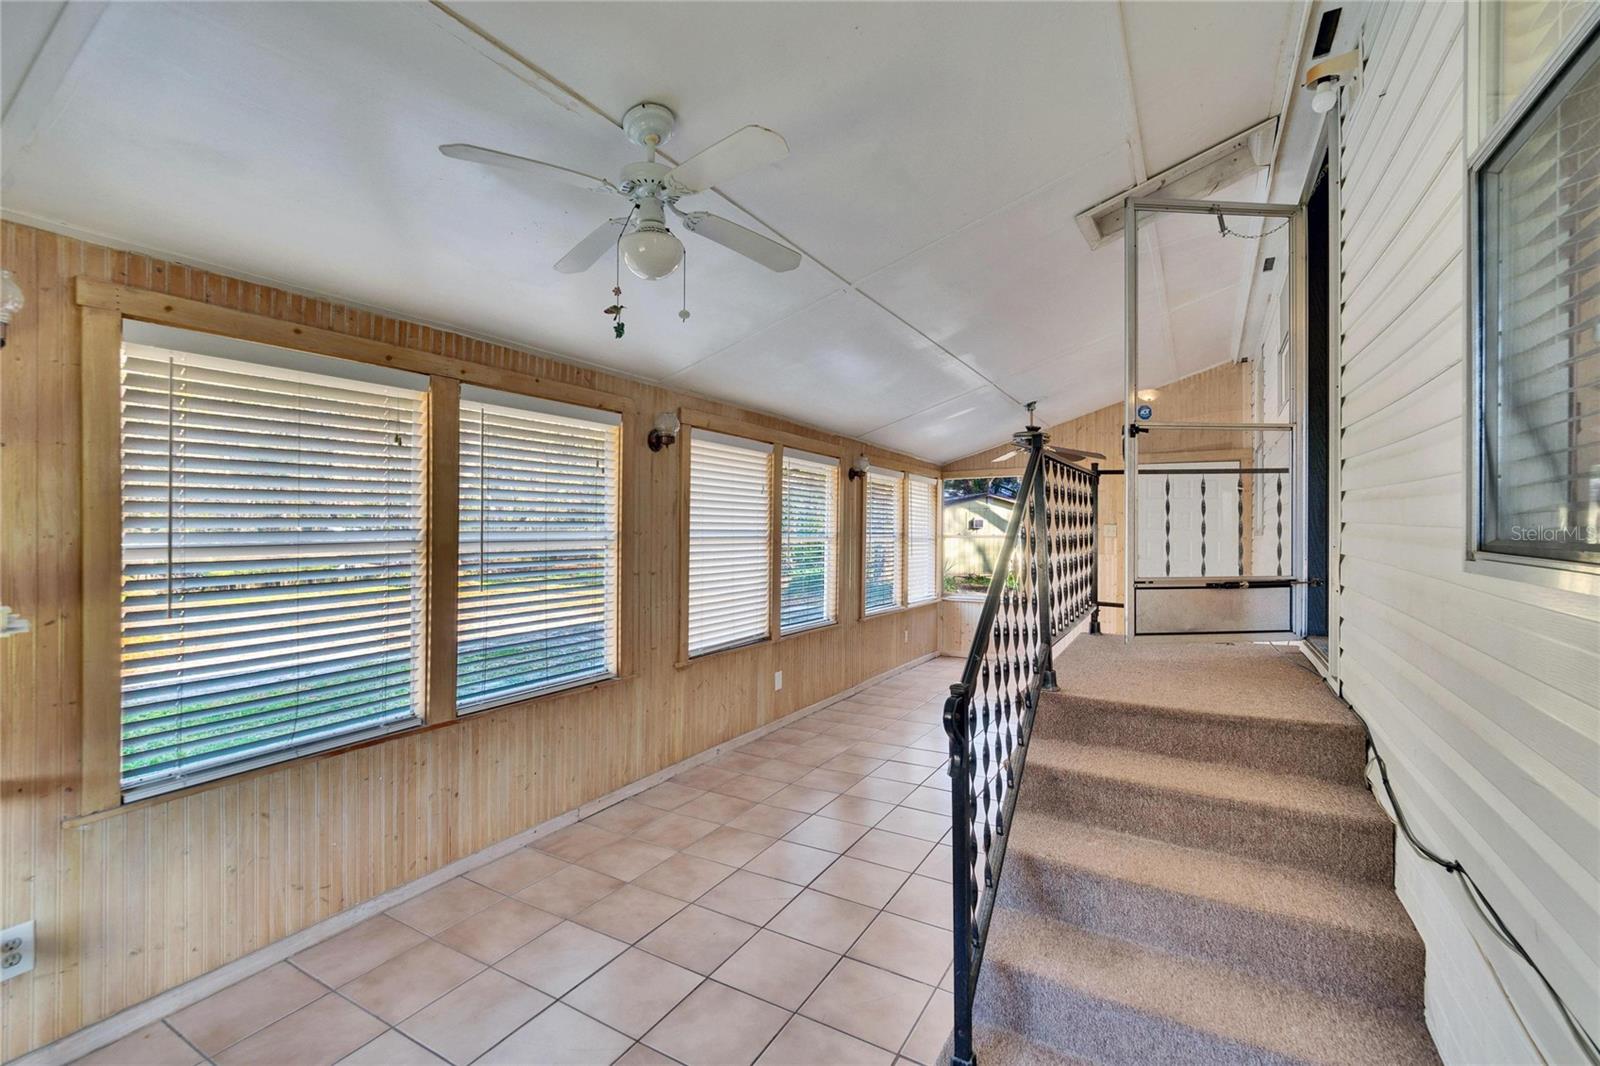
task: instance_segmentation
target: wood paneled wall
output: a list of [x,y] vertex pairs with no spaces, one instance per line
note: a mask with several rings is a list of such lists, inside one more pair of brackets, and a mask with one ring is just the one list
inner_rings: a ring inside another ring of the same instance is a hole
[[[1252,377],[1250,364],[1227,363],[1190,376],[1159,389],[1156,404],[1158,417],[1164,421],[1250,421]],[[1066,422],[1046,427],[1053,444],[1102,454],[1101,467],[1119,470],[1123,467],[1123,406],[1119,402]],[[1100,600],[1123,602],[1124,490],[1122,476],[1105,476],[1102,481],[1099,503]],[[1198,432],[1145,437],[1141,445],[1141,462],[1200,460],[1224,456],[1247,457],[1249,443],[1240,433]],[[1013,446],[1008,443],[944,464],[943,477],[989,477],[1021,474],[1024,460],[1001,464],[993,461]],[[958,600],[944,600],[941,609],[941,643],[944,654],[965,655],[977,613]],[[1104,631],[1122,633],[1122,611],[1104,608],[1100,614]]]
[[[644,440],[653,413],[686,405],[831,446],[866,452],[875,463],[933,471],[913,460],[771,417],[340,305],[7,223],[0,232],[0,262],[14,273],[28,300],[0,354],[0,600],[31,622],[32,632],[0,640],[0,924],[37,920],[37,969],[0,987],[0,1058],[18,1055],[720,742],[936,649],[936,605],[859,620],[859,482],[845,494],[840,624],[675,667],[679,620],[678,455],[649,453]],[[629,676],[612,683],[471,718],[77,823],[81,767],[80,338],[71,282],[80,277],[116,282],[614,393],[635,403],[624,429],[623,533],[630,561],[622,577]],[[776,670],[784,671],[784,689],[772,691]]]

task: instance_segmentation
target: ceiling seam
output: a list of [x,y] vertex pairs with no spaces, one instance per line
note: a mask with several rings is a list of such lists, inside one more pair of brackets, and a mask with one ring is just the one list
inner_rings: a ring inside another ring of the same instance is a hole
[[[995,380],[870,295],[860,290],[854,282],[721,190],[714,188],[707,191],[744,214],[793,247],[851,291],[855,292],[945,355],[1015,402],[1021,403]],[[431,4],[451,19],[532,72],[541,80],[612,125],[620,128],[621,122],[575,89],[543,69],[506,43],[451,7],[445,0],[430,0]],[[681,368],[660,381],[679,375],[747,340],[747,336]],[[673,165],[681,162],[659,149],[656,155]]]

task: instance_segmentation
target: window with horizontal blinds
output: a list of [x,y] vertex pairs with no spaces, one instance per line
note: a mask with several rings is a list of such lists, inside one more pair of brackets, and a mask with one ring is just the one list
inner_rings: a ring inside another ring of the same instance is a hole
[[902,505],[905,480],[900,472],[882,473],[868,472],[865,489],[864,553],[864,607],[867,614],[892,608],[902,604]]
[[1594,169],[1600,157],[1600,43],[1591,39],[1537,107],[1531,110],[1480,170],[1482,324],[1479,547],[1500,553],[1600,563],[1600,262],[1600,211],[1595,210],[1600,181]]
[[688,651],[693,656],[761,639],[769,635],[769,613],[771,546],[770,479],[771,445],[693,428],[690,432]]
[[937,573],[936,542],[938,517],[937,480],[911,474],[906,480],[907,506],[906,511],[907,603],[923,603],[935,598],[937,590]]
[[618,537],[618,419],[615,415],[467,385],[461,388],[460,419],[457,663],[457,708],[461,713],[495,706],[539,692],[616,674],[617,667]]
[[782,455],[781,500],[780,615],[782,632],[826,624],[836,620],[836,590],[838,527],[837,500],[838,494],[839,460],[786,449]]
[[424,377],[128,322],[121,366],[121,783],[127,799],[180,787],[414,723],[419,717],[419,667],[422,624],[423,508],[422,420]]

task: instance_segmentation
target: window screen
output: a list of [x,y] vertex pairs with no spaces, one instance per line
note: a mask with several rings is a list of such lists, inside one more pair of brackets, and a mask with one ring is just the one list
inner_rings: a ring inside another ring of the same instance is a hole
[[937,587],[936,533],[938,518],[938,481],[926,477],[911,475],[906,480],[907,506],[906,512],[907,534],[907,603],[926,602],[935,598]]
[[422,609],[423,518],[421,416],[425,379],[362,365],[129,322],[122,354],[121,442],[122,576],[121,636],[122,786],[128,799],[173,788],[416,722]]
[[770,536],[770,476],[771,446],[764,443],[695,429],[689,433],[690,469],[688,653],[696,655],[765,638],[769,634]]
[[1591,40],[1539,105],[1530,111],[1479,171],[1482,305],[1479,547],[1499,553],[1593,562],[1600,561],[1600,279],[1600,215],[1595,206],[1595,166],[1600,157],[1600,45]]
[[780,567],[781,593],[781,630],[789,631],[834,622],[838,532],[837,509],[839,460],[786,449],[782,457],[782,537]]
[[619,420],[615,415],[464,385],[460,411],[457,691],[458,712],[495,706],[541,691],[615,674],[618,584],[617,487]]
[[867,613],[889,609],[902,603],[902,511],[904,476],[899,472],[887,473],[869,472],[866,479],[865,528],[864,606]]

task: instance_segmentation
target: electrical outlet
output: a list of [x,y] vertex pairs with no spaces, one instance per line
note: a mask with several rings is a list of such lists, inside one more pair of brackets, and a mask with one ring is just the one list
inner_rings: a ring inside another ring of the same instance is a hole
[[903,630],[903,643],[909,644],[909,628]]
[[34,965],[34,922],[31,920],[0,931],[0,982],[33,970]]
[[776,671],[774,675],[774,685],[775,691],[781,691],[783,687],[783,671]]

